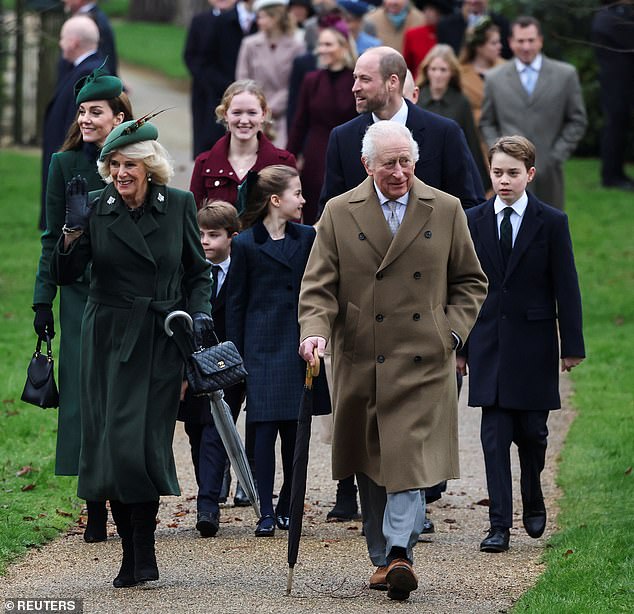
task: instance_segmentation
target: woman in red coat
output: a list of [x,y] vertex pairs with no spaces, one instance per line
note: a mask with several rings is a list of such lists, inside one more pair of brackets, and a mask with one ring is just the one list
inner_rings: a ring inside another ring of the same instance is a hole
[[226,89],[220,104],[215,111],[219,122],[227,127],[227,134],[215,143],[212,149],[201,154],[196,158],[190,184],[190,190],[193,194],[198,208],[201,208],[205,200],[223,200],[236,205],[238,188],[250,170],[258,171],[267,166],[280,164],[296,168],[295,157],[289,152],[274,146],[264,133],[265,127],[270,121],[270,114],[265,97],[260,87],[252,80],[235,81]]
[[316,222],[320,194],[324,178],[326,151],[330,133],[333,128],[356,117],[355,102],[351,92],[354,81],[352,69],[356,60],[351,43],[347,26],[344,21],[339,19],[321,30],[318,39],[317,52],[320,69],[306,74],[301,87],[298,106],[290,133],[287,149],[295,155],[303,154],[301,180],[305,201],[303,216],[303,223],[312,225]]

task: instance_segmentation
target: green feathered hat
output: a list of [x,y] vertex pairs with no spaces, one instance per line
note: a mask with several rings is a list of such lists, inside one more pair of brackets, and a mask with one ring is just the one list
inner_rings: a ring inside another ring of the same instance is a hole
[[87,76],[83,77],[76,82],[74,87],[76,103],[78,105],[86,101],[97,100],[110,100],[115,98],[121,94],[123,90],[123,85],[121,80],[117,77],[109,74],[105,68],[105,60],[104,63]]
[[137,120],[130,120],[123,123],[113,129],[106,139],[100,153],[99,160],[104,161],[108,155],[114,151],[126,146],[139,142],[158,139],[158,131],[155,125],[151,123],[144,118]]

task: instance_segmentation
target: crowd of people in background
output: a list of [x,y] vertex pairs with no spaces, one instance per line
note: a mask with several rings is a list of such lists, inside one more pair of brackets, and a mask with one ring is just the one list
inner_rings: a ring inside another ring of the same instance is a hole
[[[382,0],[215,0],[190,22],[183,57],[192,78],[193,161],[189,192],[166,186],[174,171],[153,122],[135,120],[120,78],[112,29],[94,1],[64,0],[69,17],[60,32],[59,82],[44,116],[42,183],[42,248],[33,301],[35,332],[41,337],[56,335],[53,305],[60,284],[60,402],[56,474],[79,476],[79,496],[88,502],[87,542],[106,540],[107,500],[122,541],[122,565],[112,584],[118,589],[159,578],[153,538],[159,496],[180,494],[171,447],[176,418],[185,421],[198,488],[196,527],[203,538],[217,535],[221,502],[228,498],[227,457],[204,400],[191,397],[182,382],[183,328],[174,342],[160,332],[166,312],[185,308],[192,316],[196,345],[212,344],[213,330],[236,343],[248,370],[246,386],[225,391],[235,420],[245,406],[247,455],[257,483],[261,512],[254,535],[265,538],[288,528],[291,469],[304,366],[332,340],[331,396],[322,389],[315,414],[334,412],[333,466],[338,492],[328,520],[359,519],[357,493],[370,557],[377,568],[369,586],[402,601],[418,586],[411,552],[421,532],[434,532],[425,507],[441,497],[447,480],[457,477],[456,411],[462,378],[471,367],[470,405],[483,407],[482,438],[490,500],[490,532],[479,548],[486,553],[507,551],[512,520],[508,450],[514,441],[520,450],[524,526],[531,538],[542,535],[547,517],[538,477],[544,465],[548,412],[559,407],[556,345],[562,343],[562,370],[570,370],[584,359],[580,298],[565,213],[563,166],[585,133],[587,117],[576,67],[544,55],[541,22],[526,15],[511,22],[481,0]],[[632,7],[618,1],[601,8],[594,21],[606,124],[601,144],[603,186],[632,190],[634,183],[624,172],[625,142],[634,81],[632,58],[613,50],[632,43]],[[500,384],[516,346],[530,346],[530,367],[512,384]],[[274,508],[275,444],[279,434],[284,480]],[[237,483],[235,505],[249,504]],[[553,279],[547,288],[534,278]]]

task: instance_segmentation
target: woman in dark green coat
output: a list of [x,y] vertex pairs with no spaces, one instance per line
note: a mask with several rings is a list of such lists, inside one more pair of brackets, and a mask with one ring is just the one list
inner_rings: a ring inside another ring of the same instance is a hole
[[174,339],[168,337],[162,329],[166,313],[184,308],[193,315],[195,343],[202,346],[213,327],[210,315],[210,269],[201,246],[193,194],[165,186],[174,172],[165,149],[157,142],[158,132],[153,124],[141,120],[121,124],[108,137],[101,152],[98,165],[101,176],[110,183],[102,191],[89,194],[82,180],[72,180],[67,190],[67,211],[62,239],[56,245],[52,263],[52,275],[60,285],[71,283],[91,264],[90,287],[82,324],[80,382],[82,439],[79,468],[78,496],[85,499],[108,499],[123,547],[123,563],[113,583],[118,588],[159,578],[153,541],[160,495],[180,495],[172,449],[172,443],[183,373],[183,360]]
[[[50,166],[46,194],[46,229],[41,238],[42,248],[34,289],[33,308],[35,312],[34,327],[39,337],[55,335],[52,305],[58,289],[50,273],[51,256],[55,245],[62,233],[65,213],[65,186],[71,178],[79,175],[85,179],[90,190],[102,189],[105,183],[97,171],[97,157],[106,137],[116,126],[133,117],[128,97],[122,90],[122,82],[116,77],[108,75],[100,68],[76,85],[77,119],[70,129],[60,152],[53,155]],[[81,323],[88,292],[89,274],[82,274],[75,282],[60,289],[60,325],[61,333],[58,380],[60,393],[55,470],[56,475],[77,475],[80,449],[79,368],[79,344]],[[97,542],[106,540],[107,511],[105,501],[88,500],[87,505],[88,519],[84,537],[87,542]]]

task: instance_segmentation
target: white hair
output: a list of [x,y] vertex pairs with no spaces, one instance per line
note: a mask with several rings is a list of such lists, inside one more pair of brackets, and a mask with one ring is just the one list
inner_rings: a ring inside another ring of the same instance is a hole
[[102,178],[108,183],[112,181],[109,166],[111,156],[117,152],[131,159],[141,159],[147,171],[156,183],[165,185],[170,181],[174,174],[173,162],[167,151],[158,141],[152,140],[146,140],[121,147],[110,152],[103,161],[98,161],[98,171]]
[[374,123],[368,128],[363,138],[361,156],[366,162],[370,166],[374,163],[383,143],[396,137],[403,137],[408,139],[413,160],[417,162],[419,158],[419,148],[418,144],[414,139],[410,130],[406,126],[395,121],[383,120]]

